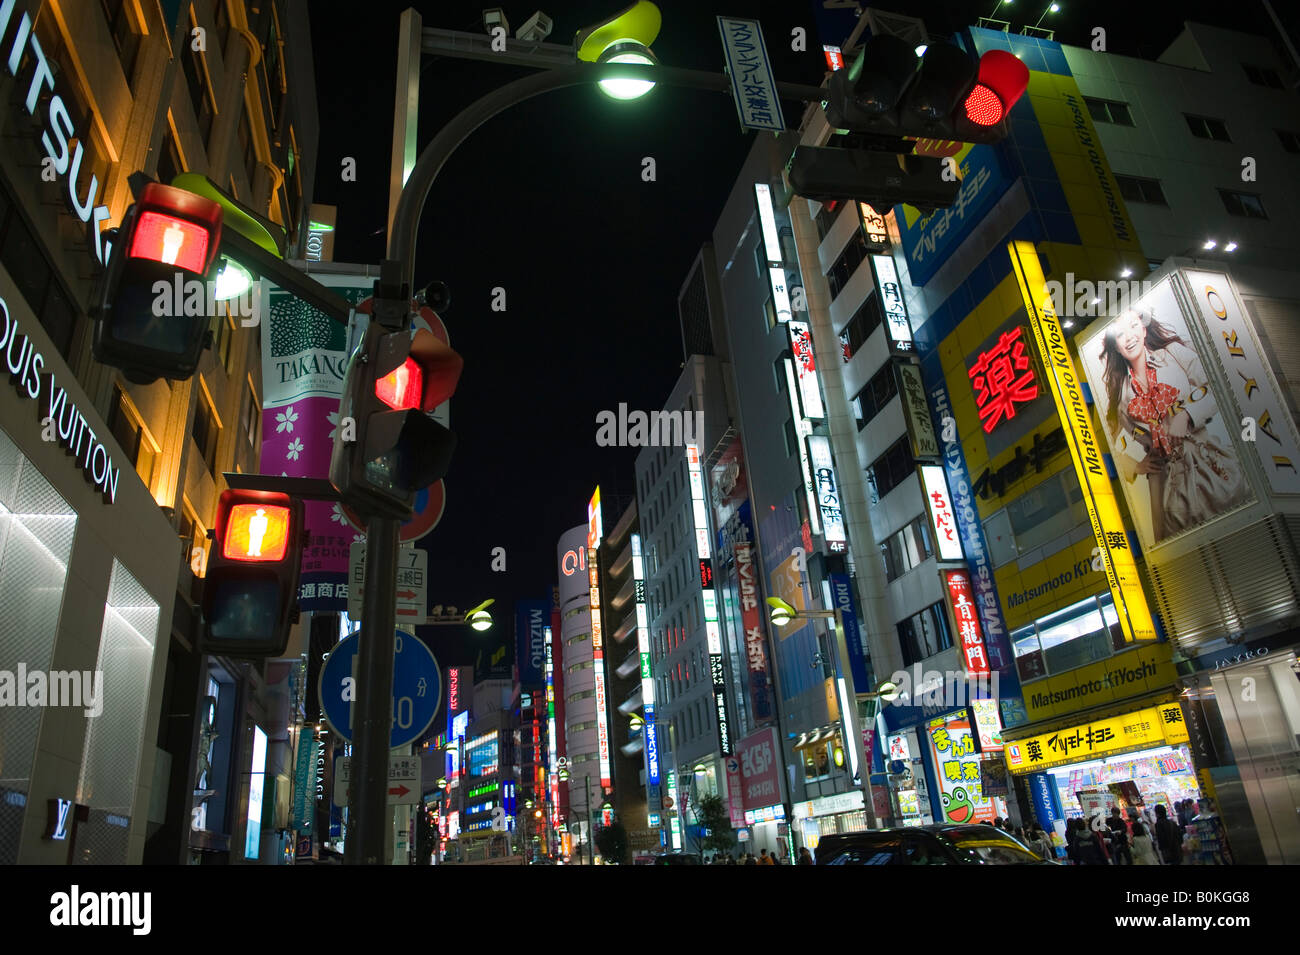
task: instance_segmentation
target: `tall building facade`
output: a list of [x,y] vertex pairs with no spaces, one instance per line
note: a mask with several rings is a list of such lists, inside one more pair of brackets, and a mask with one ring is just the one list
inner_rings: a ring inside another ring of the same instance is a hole
[[[1030,67],[1029,91],[1012,112],[1005,143],[961,149],[962,186],[954,206],[927,216],[905,205],[882,211],[858,203],[790,204],[814,338],[840,337],[845,360],[821,362],[836,460],[866,466],[871,528],[881,549],[892,617],[909,692],[877,720],[895,817],[905,821],[992,819],[1003,799],[1011,815],[1063,831],[1065,819],[1119,802],[1148,806],[1208,797],[1222,818],[1237,861],[1286,861],[1300,844],[1285,805],[1296,696],[1292,461],[1296,445],[1288,315],[1295,315],[1295,280],[1273,269],[1284,259],[1285,239],[1271,216],[1294,202],[1289,193],[1254,185],[1246,155],[1285,162],[1288,131],[1221,115],[1220,105],[1252,96],[1283,98],[1264,116],[1294,115],[1294,96],[1272,81],[1282,69],[1264,41],[1191,25],[1156,64],[1068,47],[1046,40],[971,28],[959,40],[974,53],[1010,49]],[[1123,348],[1147,350],[1162,384],[1182,394],[1196,456],[1165,440],[1160,416],[1142,406],[1118,356],[1124,321],[1134,325]],[[954,700],[942,683],[954,671],[963,678],[998,674],[997,704]],[[1195,473],[1201,454],[1222,461],[1218,497],[1203,489],[1180,497],[1166,483]],[[859,436],[844,441],[834,423],[836,377],[850,401]],[[1256,707],[1239,707],[1225,665],[1264,690]],[[1262,449],[1249,435],[1260,414],[1274,425]],[[805,126],[804,143],[827,141],[815,114]],[[830,322],[818,322],[823,281]]]
[[[226,314],[213,316],[213,344],[191,381],[137,385],[90,359],[90,311],[107,254],[109,230],[132,202],[128,177],[139,169],[166,182],[183,171],[201,172],[286,228],[291,253],[304,236],[317,133],[305,2],[200,2],[184,7],[113,2],[96,5],[28,1],[0,4],[0,47],[5,51],[3,135],[8,144],[0,158],[0,296],[17,383],[0,410],[10,477],[5,499],[6,574],[28,566],[33,577],[0,585],[43,594],[0,655],[5,669],[100,671],[103,711],[91,717],[71,707],[27,709],[6,728],[4,821],[0,823],[0,857],[27,862],[178,862],[188,859],[193,836],[222,859],[278,859],[274,794],[288,782],[289,748],[281,740],[300,691],[289,666],[249,668],[196,655],[194,604],[223,471],[258,469],[258,350],[256,335]],[[88,807],[74,846],[41,838],[48,801],[56,798]],[[53,422],[55,441],[44,440],[46,418]]]
[[593,644],[592,590],[588,556],[588,524],[584,523],[567,531],[556,544],[560,614],[559,642],[562,649],[563,707],[562,722],[557,722],[557,730],[563,734],[569,779],[559,785],[566,790],[569,813],[566,823],[575,862],[592,855],[593,816],[597,816],[604,801],[601,777],[599,727]]

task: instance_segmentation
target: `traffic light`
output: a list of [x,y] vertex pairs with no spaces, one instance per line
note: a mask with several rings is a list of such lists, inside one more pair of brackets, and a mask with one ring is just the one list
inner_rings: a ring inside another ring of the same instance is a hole
[[961,183],[954,178],[942,175],[942,160],[936,157],[897,154],[881,151],[799,146],[793,156],[788,175],[791,187],[795,193],[806,198],[823,202],[848,197],[865,202],[879,209],[886,209],[904,201],[923,211],[950,205],[956,198]]
[[453,395],[463,366],[463,358],[427,329],[390,331],[373,321],[349,363],[340,408],[339,425],[331,455],[330,480],[348,504],[362,514],[409,519],[416,494],[446,474],[456,436],[426,414]]
[[277,656],[285,651],[297,596],[304,531],[302,502],[280,492],[230,489],[223,492],[219,500],[203,593],[202,652],[244,657]]
[[93,353],[97,361],[120,368],[129,380],[145,384],[160,378],[183,380],[194,375],[209,332],[209,280],[215,278],[214,265],[221,239],[222,207],[215,201],[157,183],[149,183],[127,212],[115,237],[95,317]]
[[897,138],[909,137],[979,143],[999,142],[1007,133],[1005,118],[1027,87],[1030,72],[1023,62],[1007,51],[991,50],[976,61],[962,49],[948,43],[932,43],[920,57],[906,40],[894,35],[882,34],[870,38],[850,69],[833,72],[828,85],[826,116],[833,128]]

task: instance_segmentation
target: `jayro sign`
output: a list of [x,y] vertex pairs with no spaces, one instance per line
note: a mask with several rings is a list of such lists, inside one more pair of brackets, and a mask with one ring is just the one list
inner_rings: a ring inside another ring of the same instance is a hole
[[[70,210],[87,228],[87,244],[101,265],[107,262],[111,246],[101,230],[101,223],[107,222],[111,213],[106,206],[95,204],[102,185],[92,171],[83,196],[79,195],[78,182],[83,178],[82,167],[85,154],[86,130],[76,130],[67,105],[55,89],[53,64],[49,61],[34,33],[32,19],[25,10],[15,22],[16,0],[0,0],[0,40],[9,36],[5,61],[9,74],[17,78],[21,67],[30,71],[26,93],[22,100],[28,115],[34,117],[43,95],[49,93],[40,141],[47,157],[41,164],[41,178],[46,181],[64,180],[66,184],[65,200]],[[18,92],[21,97],[21,82]]]

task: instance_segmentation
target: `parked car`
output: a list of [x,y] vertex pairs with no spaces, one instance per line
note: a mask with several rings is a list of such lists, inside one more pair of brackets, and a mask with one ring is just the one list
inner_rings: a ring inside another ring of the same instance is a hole
[[653,864],[658,865],[700,865],[701,863],[698,856],[684,853],[665,853],[656,857]]
[[864,831],[822,836],[815,852],[817,865],[1054,865],[1026,847],[1008,834],[988,825],[972,824],[935,824],[926,826]]

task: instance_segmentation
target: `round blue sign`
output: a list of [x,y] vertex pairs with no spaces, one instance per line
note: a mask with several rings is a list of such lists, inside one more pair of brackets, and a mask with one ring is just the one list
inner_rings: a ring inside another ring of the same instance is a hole
[[[399,630],[395,640],[393,693],[393,720],[389,748],[406,745],[420,738],[431,725],[439,707],[441,692],[441,673],[432,652],[418,639]],[[322,711],[331,728],[346,741],[351,742],[353,737],[353,709],[356,697],[355,665],[359,643],[359,631],[348,636],[333,648],[321,669],[318,690]]]

